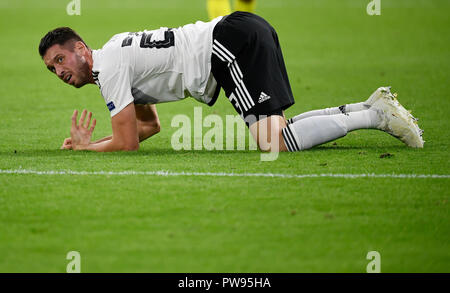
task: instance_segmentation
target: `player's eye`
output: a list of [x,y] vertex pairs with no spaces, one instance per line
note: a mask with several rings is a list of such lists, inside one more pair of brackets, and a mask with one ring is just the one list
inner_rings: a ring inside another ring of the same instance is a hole
[[63,57],[58,57],[58,60],[57,58],[58,63],[62,63],[63,59]]

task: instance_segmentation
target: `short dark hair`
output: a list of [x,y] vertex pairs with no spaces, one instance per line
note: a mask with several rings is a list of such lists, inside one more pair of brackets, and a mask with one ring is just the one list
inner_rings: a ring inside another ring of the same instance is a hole
[[63,45],[68,41],[72,40],[76,41],[80,41],[87,45],[82,39],[75,31],[68,27],[60,27],[48,32],[41,40],[39,46],[39,53],[42,58],[50,47],[56,44]]

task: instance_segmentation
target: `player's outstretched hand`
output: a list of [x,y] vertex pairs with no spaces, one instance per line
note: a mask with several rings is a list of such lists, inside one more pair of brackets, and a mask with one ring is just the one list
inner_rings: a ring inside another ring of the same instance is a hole
[[[75,110],[72,116],[71,137],[71,144],[73,150],[81,150],[86,148],[90,143],[92,134],[94,130],[96,123],[96,119],[93,119],[91,127],[89,127],[91,120],[92,116],[92,112],[87,113],[87,110],[83,110],[77,125],[77,120],[78,112],[79,111]],[[86,120],[86,113],[88,118]]]
[[69,138],[66,138],[63,143],[60,149],[64,150],[63,149],[71,150],[72,148],[72,140],[69,136]]

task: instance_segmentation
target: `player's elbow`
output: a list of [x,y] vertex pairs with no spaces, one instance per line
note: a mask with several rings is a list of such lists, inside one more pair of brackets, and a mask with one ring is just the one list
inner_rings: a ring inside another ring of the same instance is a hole
[[160,132],[160,122],[158,117],[157,117],[151,121],[147,124],[147,132],[149,132],[151,136],[152,135]]
[[150,123],[145,124],[140,126],[140,131],[139,135],[140,141],[142,141],[160,132],[160,125],[159,120],[157,121],[153,121]]
[[156,134],[160,132],[160,123],[158,119],[157,121],[153,122],[153,128],[154,134]]

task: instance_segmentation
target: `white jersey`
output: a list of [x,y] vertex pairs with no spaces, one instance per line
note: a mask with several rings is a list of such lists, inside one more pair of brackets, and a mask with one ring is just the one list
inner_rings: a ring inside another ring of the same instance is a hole
[[198,22],[174,29],[162,28],[155,30],[132,33],[123,33],[113,36],[100,50],[93,50],[93,77],[98,86],[112,116],[116,115],[125,107],[132,102],[136,104],[153,104],[180,100],[190,96],[203,103],[210,103],[218,84],[211,73],[212,34],[215,26],[222,17],[218,17],[210,22]]

